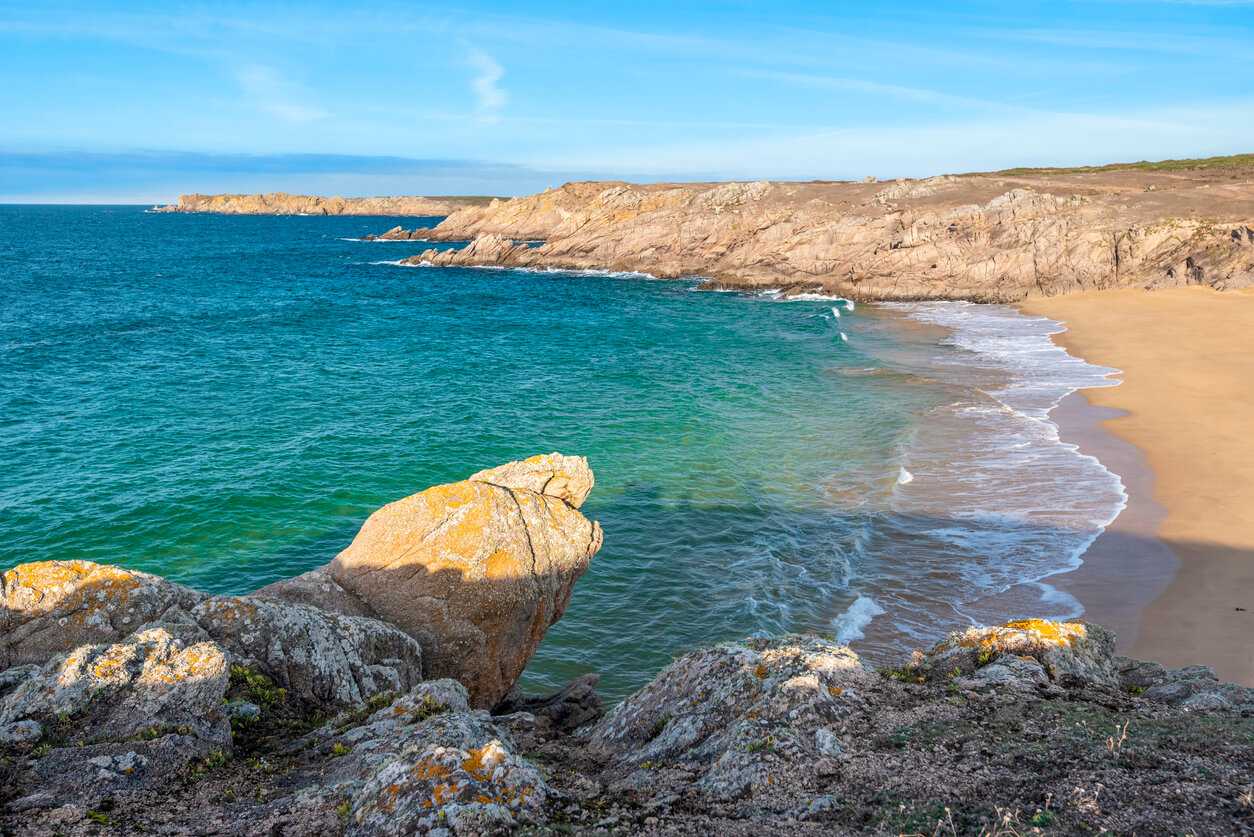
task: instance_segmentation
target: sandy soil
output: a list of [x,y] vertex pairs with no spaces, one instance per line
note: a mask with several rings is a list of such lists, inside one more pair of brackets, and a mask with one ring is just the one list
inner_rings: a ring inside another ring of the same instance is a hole
[[[1110,613],[1136,636],[1125,653],[1173,666],[1212,664],[1223,680],[1254,685],[1254,291],[1219,293],[1206,288],[1190,287],[1158,291],[1118,290],[1030,300],[1018,306],[1025,312],[1064,321],[1068,330],[1055,338],[1071,352],[1094,363],[1119,368],[1123,385],[1084,392],[1091,405],[1119,410],[1100,422],[1110,431],[1142,450],[1152,475],[1138,470],[1137,457],[1124,452],[1120,462],[1107,461],[1089,429],[1094,414],[1072,408],[1056,414],[1063,429],[1124,477],[1131,496],[1128,514],[1090,550],[1085,566],[1062,584],[1086,604],[1089,618],[1100,623]],[[1180,570],[1167,582],[1171,562],[1162,556],[1162,543],[1179,557]],[[1152,596],[1135,627],[1128,611]],[[1166,507],[1166,516],[1155,513],[1154,500]]]

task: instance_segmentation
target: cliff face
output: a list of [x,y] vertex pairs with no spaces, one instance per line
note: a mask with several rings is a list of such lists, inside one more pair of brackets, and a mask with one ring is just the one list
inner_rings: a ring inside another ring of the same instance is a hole
[[[1201,283],[1225,290],[1254,284],[1254,174],[1221,170],[1198,172],[1115,172],[1035,176],[968,175],[879,183],[724,183],[676,184],[574,183],[538,194],[462,209],[422,236],[441,241],[481,240],[457,253],[426,251],[410,263],[630,270],[666,277],[706,276],[722,287],[778,287],[793,292],[823,291],[859,300],[961,299],[1005,302],[1032,296],[1121,287],[1157,288]],[[538,248],[513,243],[525,239],[545,239]]]
[[390,196],[353,198],[294,195],[280,192],[259,194],[182,195],[177,204],[153,208],[161,212],[269,215],[358,215],[381,216],[446,216],[466,207],[468,201],[416,196]]

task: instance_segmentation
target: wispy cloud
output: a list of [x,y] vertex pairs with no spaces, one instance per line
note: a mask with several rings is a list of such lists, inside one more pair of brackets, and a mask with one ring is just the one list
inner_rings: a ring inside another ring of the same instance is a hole
[[309,96],[306,91],[286,80],[274,68],[258,65],[250,65],[237,70],[236,79],[245,96],[246,103],[257,109],[289,122],[308,122],[327,117],[330,113],[320,108],[301,101]]
[[467,58],[477,74],[471,81],[471,87],[477,99],[477,108],[482,113],[491,115],[499,111],[507,101],[507,92],[497,84],[504,76],[504,69],[489,55],[469,44],[465,44]]
[[970,97],[952,95],[929,89],[893,85],[864,79],[828,76],[771,70],[739,69],[736,74],[747,77],[764,79],[797,86],[886,96],[910,101],[943,103],[953,105],[987,107],[1007,107],[999,103]]

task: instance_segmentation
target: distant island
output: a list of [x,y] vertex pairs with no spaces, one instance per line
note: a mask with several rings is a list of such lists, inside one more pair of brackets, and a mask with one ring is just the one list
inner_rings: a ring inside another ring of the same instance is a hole
[[255,194],[181,195],[176,205],[154,206],[154,211],[162,212],[262,215],[325,215],[398,216],[415,217],[446,216],[466,207],[486,205],[493,199],[489,196],[383,196],[348,198],[290,194],[281,192]]

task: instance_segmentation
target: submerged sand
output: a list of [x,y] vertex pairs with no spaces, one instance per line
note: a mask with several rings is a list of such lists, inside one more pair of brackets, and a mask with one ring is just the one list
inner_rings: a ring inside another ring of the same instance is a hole
[[[1151,473],[1142,473],[1136,453],[1121,452],[1122,463],[1106,462],[1128,482],[1129,509],[1090,551],[1068,589],[1077,594],[1096,622],[1113,613],[1136,634],[1127,653],[1175,667],[1203,663],[1214,667],[1222,679],[1254,685],[1254,291],[1219,293],[1207,288],[1193,287],[1157,291],[1117,290],[1029,300],[1019,306],[1024,312],[1063,321],[1067,330],[1054,339],[1091,363],[1118,368],[1123,385],[1084,391],[1089,402],[1097,408],[1115,408],[1100,424],[1142,451]],[[1094,413],[1074,408],[1057,414],[1064,431],[1081,438]],[[1180,570],[1170,577],[1171,561],[1161,552],[1164,544],[1179,558]],[[1137,625],[1132,614],[1148,598]]]

